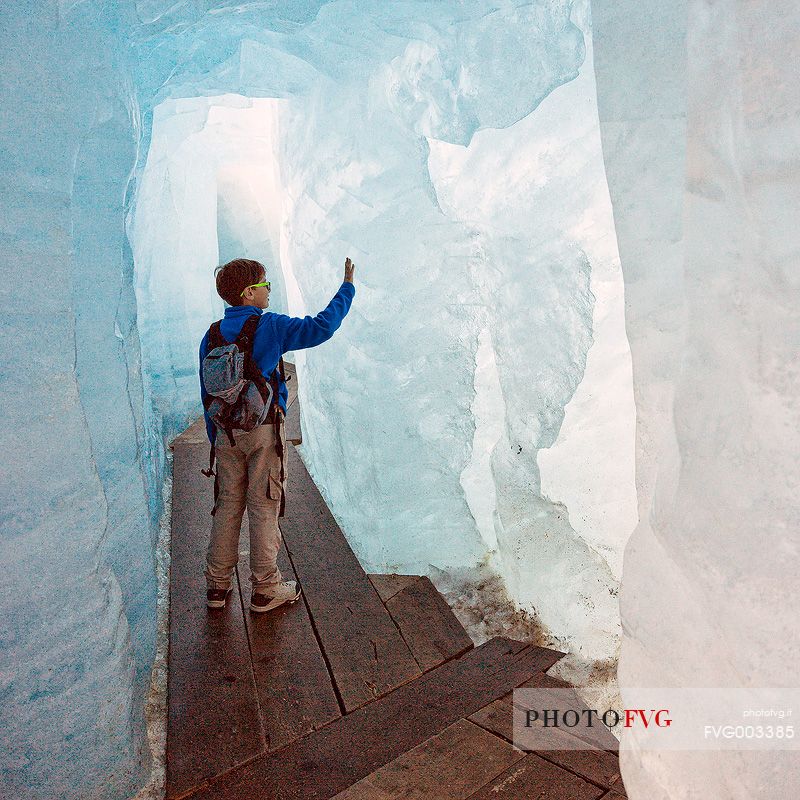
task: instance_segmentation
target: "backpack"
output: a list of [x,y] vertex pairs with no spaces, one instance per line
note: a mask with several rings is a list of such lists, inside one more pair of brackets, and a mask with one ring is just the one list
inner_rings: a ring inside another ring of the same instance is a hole
[[261,315],[256,314],[247,319],[235,341],[227,344],[221,333],[219,320],[211,325],[208,334],[208,351],[202,362],[202,372],[206,395],[204,402],[206,412],[217,428],[228,436],[231,446],[235,446],[232,430],[237,429],[250,431],[267,420],[272,409],[278,405],[279,377],[283,378],[284,370],[282,357],[268,383],[252,356],[255,333]]
[[261,315],[252,315],[245,322],[235,341],[229,344],[222,337],[219,320],[211,326],[208,333],[208,350],[202,364],[203,383],[206,389],[205,410],[217,429],[227,434],[232,447],[236,445],[232,433],[233,429],[250,431],[266,419],[275,393],[266,381],[252,358],[252,350],[255,331]]

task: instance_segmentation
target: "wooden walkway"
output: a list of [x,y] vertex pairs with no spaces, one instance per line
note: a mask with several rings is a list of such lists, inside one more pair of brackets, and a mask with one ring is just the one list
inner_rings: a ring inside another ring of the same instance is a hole
[[512,746],[512,690],[518,686],[563,686],[544,674],[563,654],[498,636],[477,648],[427,577],[365,574],[293,446],[301,442],[295,379],[290,381],[288,483],[279,565],[286,579],[296,579],[304,591],[298,602],[261,615],[249,612],[247,519],[245,514],[235,592],[223,610],[207,610],[203,570],[211,522],[212,485],[199,471],[207,465],[208,445],[202,419],[174,442],[167,755],[167,798],[278,800],[395,800],[403,797],[424,800],[616,799],[625,796],[615,754],[601,750],[549,750],[531,754]]

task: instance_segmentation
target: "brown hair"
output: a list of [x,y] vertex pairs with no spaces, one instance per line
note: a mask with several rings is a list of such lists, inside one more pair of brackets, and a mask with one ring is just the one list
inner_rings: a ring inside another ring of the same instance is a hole
[[217,293],[231,306],[242,305],[243,301],[241,294],[245,288],[265,279],[266,269],[260,262],[250,259],[238,258],[216,268],[215,273]]

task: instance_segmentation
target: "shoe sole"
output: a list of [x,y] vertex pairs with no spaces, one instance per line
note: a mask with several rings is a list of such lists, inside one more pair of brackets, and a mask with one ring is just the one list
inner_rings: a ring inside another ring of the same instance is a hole
[[232,589],[231,588],[226,595],[225,599],[221,600],[212,600],[214,601],[207,600],[207,608],[224,608],[231,593]]
[[262,607],[253,605],[251,600],[250,610],[255,613],[262,613],[273,609],[285,604],[292,604],[300,597],[302,589],[298,589],[296,594],[294,597],[272,603]]

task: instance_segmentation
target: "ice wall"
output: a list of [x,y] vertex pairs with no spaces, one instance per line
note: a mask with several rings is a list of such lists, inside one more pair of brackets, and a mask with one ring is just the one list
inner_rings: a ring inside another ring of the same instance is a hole
[[[130,231],[136,254],[141,329],[157,407],[169,408],[179,429],[196,403],[193,376],[184,369],[200,333],[219,310],[208,298],[215,252],[214,199],[219,174],[235,159],[269,167],[271,207],[238,200],[229,217],[263,219],[269,276],[286,285],[289,313],[311,314],[325,305],[337,285],[346,252],[359,264],[359,300],[339,334],[320,349],[297,354],[305,440],[304,457],[366,569],[415,572],[470,567],[491,559],[518,605],[535,612],[557,642],[587,660],[614,658],[618,637],[617,590],[623,545],[635,522],[631,377],[622,314],[622,285],[602,164],[591,64],[582,70],[589,27],[586,4],[509,5],[487,17],[477,5],[457,18],[448,4],[426,5],[427,23],[413,2],[376,10],[343,50],[331,45],[364,23],[358,5],[336,3],[325,8],[297,34],[250,31],[234,57],[224,17],[201,18],[191,29],[196,40],[227,57],[217,69],[181,62],[155,97],[152,138]],[[494,439],[476,444],[476,358],[488,358],[498,369]],[[165,47],[178,47],[171,41],[142,43],[140,72],[150,80]],[[245,100],[229,93],[190,100],[199,87],[282,98]],[[522,66],[510,83],[504,66],[512,52]],[[461,474],[474,462],[480,465],[465,484]],[[185,284],[193,294],[176,303]],[[569,423],[561,426],[573,395]],[[302,68],[286,54],[303,56]]]
[[136,105],[122,33],[129,23],[115,4],[4,3],[0,31],[0,70],[3,74],[0,167],[4,198],[0,224],[3,272],[2,357],[3,430],[0,651],[0,682],[3,698],[0,720],[0,795],[11,798],[127,798],[148,778],[149,758],[142,717],[155,636],[155,588],[152,521],[160,495],[154,486],[148,498],[140,464],[149,457],[142,429],[143,406],[131,256],[123,230],[123,208],[137,145]]
[[[594,9],[595,58],[603,147],[627,292],[627,328],[632,350],[637,410],[637,483],[640,523],[627,549],[621,603],[624,631],[619,677],[624,700],[626,686],[665,687],[795,686],[798,604],[791,587],[799,570],[797,549],[798,358],[800,347],[797,215],[800,210],[797,61],[800,12],[794,3],[705,2],[697,0],[675,4],[595,1]],[[622,772],[630,797],[789,797],[798,795],[800,772],[795,752],[640,753],[635,735],[623,737]]]
[[[307,462],[366,569],[423,572],[495,565],[517,604],[534,611],[555,642],[588,660],[614,657],[618,633],[615,593],[622,544],[631,524],[630,387],[621,317],[621,284],[600,157],[585,4],[558,0],[495,3],[359,2],[206,5],[142,1],[65,3],[3,9],[4,102],[2,175],[11,192],[1,242],[12,279],[5,282],[4,386],[11,447],[26,455],[4,466],[4,595],[2,677],[9,701],[4,706],[4,793],[21,797],[127,797],[144,781],[148,766],[141,714],[156,630],[154,556],[166,440],[198,414],[196,347],[203,330],[223,310],[211,280],[214,265],[242,253],[266,262],[275,286],[272,309],[300,315],[321,309],[339,284],[345,254],[358,263],[359,298],[339,335],[298,359]],[[33,371],[21,359],[20,341],[35,353]]]
[[278,269],[282,190],[277,179],[273,130],[280,101],[266,99],[254,100],[232,95],[213,100],[202,97],[162,101],[154,111],[150,144],[137,186],[136,201],[128,215],[126,228],[135,258],[138,325],[143,344],[143,375],[152,404],[152,413],[146,421],[149,436],[160,443],[185,429],[198,415],[197,347],[210,322],[223,316],[223,303],[215,291],[214,266],[235,257],[253,258],[265,264],[273,283],[269,310],[286,313],[286,288]]
[[[176,29],[153,11],[154,25],[137,45],[143,117],[170,113],[163,100],[229,93],[287,99],[278,117],[282,204],[281,237],[270,242],[280,252],[282,277],[295,294],[287,299],[292,313],[312,313],[324,306],[340,281],[340,263],[347,252],[361,265],[359,303],[347,320],[347,330],[318,351],[298,355],[307,460],[366,568],[425,572],[429,566],[475,565],[486,553],[458,478],[471,454],[473,423],[470,415],[480,310],[491,298],[477,297],[474,276],[487,260],[469,226],[442,213],[426,165],[431,137],[466,144],[478,128],[512,124],[535,108],[554,87],[575,77],[585,55],[582,31],[570,21],[571,3],[531,5],[508,3],[499,14],[483,2],[458,10],[449,4],[406,3],[369,7],[355,3],[326,4],[304,28],[243,5],[234,17],[222,12],[186,22]],[[216,257],[206,198],[198,208],[198,221],[186,221],[163,196],[161,211],[150,212],[164,235],[157,245],[137,219],[132,239],[144,255],[139,306],[152,305],[159,319],[153,333],[141,322],[147,360],[151,338],[167,385],[153,387],[157,405],[185,364],[185,352],[216,310],[201,291],[181,308],[151,295],[152,281],[167,281],[170,295],[180,281],[155,269],[170,241],[187,243],[182,255],[167,260],[183,272],[194,267],[205,282]],[[589,266],[573,254],[552,257],[551,270],[569,275],[577,262],[585,285]],[[512,53],[526,68],[509,80],[505,66]],[[167,353],[159,343],[166,331],[179,342]],[[580,364],[565,385],[566,399],[581,375]],[[150,158],[140,161],[142,185],[149,183]],[[192,209],[192,193],[178,199],[180,208]],[[215,167],[204,162],[202,170],[210,176]],[[154,207],[143,197],[137,208]],[[198,177],[180,180],[199,186]],[[583,346],[589,347],[583,320]]]
[[[596,107],[589,21],[577,6],[572,17],[585,31],[588,58],[578,77],[553,91],[532,114],[507,129],[479,131],[467,148],[432,140],[429,168],[439,202],[448,215],[468,223],[482,243],[488,269],[474,278],[481,292],[485,347],[498,376],[482,390],[488,395],[497,384],[496,409],[482,427],[496,434],[486,442],[477,430],[472,460],[490,459],[482,470],[469,465],[467,495],[472,507],[485,505],[487,494],[496,497],[488,512],[497,515],[491,527],[499,570],[520,606],[536,610],[539,620],[571,651],[590,661],[612,658],[619,635],[616,602],[624,546],[637,521],[634,479],[634,415],[629,349],[624,327],[622,278],[604,172]],[[481,389],[476,385],[475,425],[481,423]],[[476,378],[493,370],[479,365]]]

